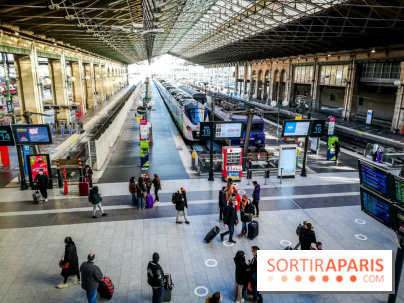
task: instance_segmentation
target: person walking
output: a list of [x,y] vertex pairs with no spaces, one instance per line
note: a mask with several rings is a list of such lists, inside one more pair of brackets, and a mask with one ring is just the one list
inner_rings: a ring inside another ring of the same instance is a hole
[[335,165],[338,165],[338,161],[340,154],[340,143],[337,141],[335,141],[334,145],[335,157],[336,161],[335,159]]
[[93,205],[93,217],[91,218],[99,218],[96,216],[96,212],[97,208],[98,207],[102,214],[102,216],[106,216],[108,214],[104,212],[101,204],[102,198],[102,197],[99,193],[98,188],[99,187],[95,186],[90,190],[89,200]]
[[137,197],[137,187],[135,179],[135,177],[131,177],[129,184],[129,191],[132,197],[132,206],[134,206],[136,205]]
[[89,179],[89,187],[92,188],[93,186],[92,180],[93,172],[92,168],[88,165],[86,165],[83,169],[83,176],[88,179]]
[[184,216],[185,222],[186,224],[190,224],[189,220],[188,222],[187,211],[188,206],[187,202],[186,191],[184,187],[181,187],[178,191],[175,196],[175,202],[177,214],[176,219],[176,223],[178,224],[182,224],[182,221],[179,221],[179,218],[182,211]]
[[156,251],[152,257],[152,261],[149,262],[147,267],[147,271],[148,283],[152,288],[153,292],[152,303],[161,303],[164,285],[164,273],[162,268],[159,264],[159,255]]
[[234,256],[235,267],[236,265],[235,274],[235,282],[234,295],[233,300],[237,303],[239,303],[244,302],[243,293],[243,289],[246,284],[247,286],[248,280],[249,267],[246,263],[245,258],[245,253],[242,251],[237,251],[235,258]]
[[139,177],[137,185],[138,204],[139,209],[144,209],[145,207],[145,199],[147,195],[147,190],[145,182],[143,177]]
[[161,181],[158,175],[156,174],[154,174],[154,179],[153,177],[152,183],[154,187],[155,198],[154,202],[157,203],[161,202],[159,200],[158,191],[162,189],[161,186]]
[[81,287],[86,291],[88,303],[96,303],[96,295],[100,280],[102,279],[103,275],[99,267],[94,264],[95,254],[89,254],[87,258],[87,262],[83,262],[80,267],[81,279],[82,277],[81,283]]
[[63,283],[56,286],[59,288],[63,288],[68,287],[67,281],[68,277],[76,275],[78,280],[72,283],[76,285],[81,284],[80,277],[79,266],[76,246],[71,237],[67,237],[64,239],[65,251],[64,256],[60,263],[62,270],[61,274],[64,278]]
[[224,185],[221,190],[219,192],[219,210],[220,212],[219,217],[219,221],[222,221],[223,219],[223,214],[227,204],[226,201],[226,188]]
[[240,219],[242,223],[242,229],[240,234],[238,234],[238,237],[240,237],[244,236],[247,232],[246,225],[249,221],[248,219],[248,215],[250,212],[250,208],[249,206],[250,202],[247,196],[245,194],[242,198],[241,204],[240,207]]
[[218,292],[214,293],[211,297],[210,295],[205,301],[205,303],[218,303],[222,302],[222,298],[223,298],[220,292]]
[[236,201],[232,200],[227,207],[226,207],[224,216],[223,225],[224,227],[227,223],[229,229],[227,232],[223,233],[220,234],[221,240],[222,241],[224,240],[224,236],[228,234],[229,234],[229,242],[231,243],[235,243],[237,242],[233,240],[234,226],[238,224],[238,220],[236,206]]
[[232,200],[232,196],[233,194],[237,194],[237,191],[233,184],[233,180],[230,178],[229,177],[227,181],[226,196],[226,201],[229,202]]
[[251,249],[253,256],[252,260],[251,260],[249,265],[250,273],[250,280],[253,292],[253,298],[249,298],[250,302],[257,303],[262,303],[263,299],[262,295],[258,292],[257,287],[257,251],[260,250],[258,246],[252,246]]
[[49,182],[49,177],[48,175],[44,173],[43,169],[39,169],[39,171],[34,180],[34,185],[36,185],[45,201],[45,202],[49,201],[47,199],[48,196],[47,193],[47,189]]
[[[307,223],[308,223],[307,221],[303,221],[303,224],[299,224],[296,229],[296,234],[299,238],[302,233],[307,227]],[[296,250],[300,247],[301,243],[300,244],[300,239],[299,241],[293,249]]]
[[311,244],[317,242],[316,239],[315,233],[313,229],[313,227],[311,223],[307,223],[306,226],[307,227],[303,230],[302,231],[299,237],[299,241],[301,245],[301,250],[310,250],[311,248]]
[[256,215],[252,215],[255,217],[259,217],[259,209],[260,191],[260,186],[257,181],[253,181],[254,189],[252,196],[253,198],[253,205],[255,205],[256,211]]

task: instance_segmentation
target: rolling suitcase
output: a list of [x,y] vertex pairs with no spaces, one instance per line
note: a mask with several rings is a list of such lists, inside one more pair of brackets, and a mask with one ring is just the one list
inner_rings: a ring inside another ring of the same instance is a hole
[[208,243],[212,241],[217,235],[220,231],[220,228],[217,226],[216,226],[212,228],[207,234],[204,239],[205,242]]
[[85,182],[80,182],[79,185],[79,195],[82,196],[88,196],[89,194],[89,183]]
[[247,238],[252,240],[253,239],[257,236],[258,236],[258,222],[254,220],[252,222],[248,224],[248,231]]
[[40,194],[38,190],[36,190],[35,193],[33,193],[32,197],[33,195],[34,204],[41,204],[43,201],[42,195]]
[[162,302],[170,302],[171,300],[172,290],[174,286],[173,282],[172,284],[172,279],[170,274],[165,274],[164,277],[164,287],[162,297]]
[[152,195],[148,194],[147,193],[145,204],[146,208],[153,208],[153,199]]
[[114,286],[112,282],[109,277],[103,277],[100,281],[98,286],[97,291],[101,297],[109,300],[111,299],[114,292]]
[[294,249],[290,246],[288,246],[283,250],[292,250]]

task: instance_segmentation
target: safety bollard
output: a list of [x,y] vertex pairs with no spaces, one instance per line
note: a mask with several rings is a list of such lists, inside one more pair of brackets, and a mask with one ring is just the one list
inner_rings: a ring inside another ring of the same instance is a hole
[[83,179],[83,175],[81,163],[81,158],[78,158],[79,162],[79,177],[80,175],[79,179],[80,181],[78,182],[82,182],[84,181]]
[[270,159],[269,161],[270,156],[270,152],[268,150],[267,152],[267,161],[266,159],[267,163],[267,164],[269,168],[269,163]]
[[61,122],[61,134],[63,135],[65,131],[63,122]]
[[252,166],[252,154],[250,151],[249,156],[249,161],[248,159],[249,163],[249,168],[253,167]]

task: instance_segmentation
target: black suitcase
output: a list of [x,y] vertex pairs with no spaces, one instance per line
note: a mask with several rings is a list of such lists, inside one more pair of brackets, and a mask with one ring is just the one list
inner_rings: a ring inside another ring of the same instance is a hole
[[32,197],[33,195],[34,204],[40,204],[44,201],[43,200],[41,193],[40,194],[38,190],[36,190],[35,193],[33,193]]
[[162,298],[162,302],[169,302],[171,301],[172,291],[173,290],[167,289],[163,289]]
[[257,236],[258,236],[258,222],[254,220],[248,224],[248,231],[247,238],[252,240],[253,239]]
[[212,228],[207,234],[204,239],[205,242],[208,243],[212,241],[217,235],[220,231],[220,228],[217,226],[216,226]]
[[294,249],[290,246],[288,246],[283,250],[292,250]]
[[162,302],[170,302],[171,300],[172,290],[174,286],[172,279],[170,274],[165,274],[164,277],[164,287],[162,297]]

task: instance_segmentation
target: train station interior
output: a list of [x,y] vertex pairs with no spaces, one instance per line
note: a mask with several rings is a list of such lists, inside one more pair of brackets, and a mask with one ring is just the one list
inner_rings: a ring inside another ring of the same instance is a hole
[[[300,302],[404,302],[404,30],[404,0],[114,0],[0,0],[0,226],[0,303],[22,302],[139,302],[223,302],[285,303]],[[270,289],[260,291],[250,265],[243,291],[236,295],[235,256],[243,250],[247,264],[253,264],[252,247],[270,251],[292,250],[303,241],[296,228],[305,221],[311,223],[316,239],[309,243],[313,254],[325,253],[313,251],[391,251],[394,273],[391,291],[325,291],[318,280],[316,290],[301,291]],[[68,236],[74,241],[79,267],[92,253],[103,277],[92,299],[82,271],[79,282],[71,259],[67,260]],[[165,279],[164,286],[152,288],[148,269],[156,251],[159,255],[159,263],[165,274],[171,275],[172,285]],[[227,220],[231,207],[222,206],[225,216],[221,218],[221,199],[226,205],[235,200],[238,219],[232,239],[222,234],[230,227]],[[252,202],[251,213],[239,210],[244,195]],[[186,212],[180,212],[177,198],[181,193],[186,192]],[[235,196],[226,195],[222,187],[230,188],[229,180],[233,181]],[[112,298],[107,299],[99,288],[105,284]],[[211,299],[219,291],[221,301]]]

